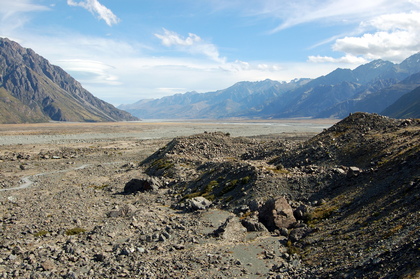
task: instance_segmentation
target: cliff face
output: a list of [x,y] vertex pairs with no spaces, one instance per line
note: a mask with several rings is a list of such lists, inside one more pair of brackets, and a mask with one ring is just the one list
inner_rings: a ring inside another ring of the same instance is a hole
[[[1,106],[9,107],[8,112],[13,111],[18,114],[11,117],[4,113],[0,114],[0,123],[39,122],[52,120],[57,121],[85,121],[89,122],[108,121],[118,121],[139,120],[125,111],[120,110],[109,104],[97,98],[82,87],[80,83],[73,78],[60,67],[52,65],[45,59],[34,52],[33,50],[24,48],[18,44],[7,39],[0,38],[0,87],[2,90],[0,97]],[[10,103],[13,98],[14,101]]]

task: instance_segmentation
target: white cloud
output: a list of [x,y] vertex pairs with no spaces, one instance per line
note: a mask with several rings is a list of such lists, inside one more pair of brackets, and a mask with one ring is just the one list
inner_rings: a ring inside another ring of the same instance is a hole
[[171,47],[173,46],[177,49],[181,51],[196,55],[196,54],[203,55],[219,63],[224,63],[226,59],[224,57],[220,57],[219,51],[215,45],[204,41],[204,40],[197,35],[189,32],[187,39],[182,37],[177,33],[163,28],[163,34],[155,34],[156,37],[160,39],[162,44],[167,47]]
[[[309,1],[305,0],[285,1],[259,0],[259,8],[254,11],[254,15],[277,18],[282,22],[270,32],[275,33],[288,28],[301,24],[318,21],[322,21],[332,23],[351,23],[359,22],[363,20],[395,10],[408,12],[413,6],[412,0],[401,0],[397,1],[391,0],[326,0],[315,0]],[[258,5],[254,2],[254,6]]]
[[112,26],[113,24],[117,24],[120,20],[111,10],[104,6],[105,5],[100,4],[98,0],[87,0],[79,2],[76,2],[72,0],[67,0],[67,4],[70,6],[79,6],[84,8],[100,19],[104,20],[105,21],[107,25]]
[[154,34],[157,38],[161,39],[163,45],[167,46],[168,47],[175,45],[176,46],[192,46],[193,44],[202,42],[202,39],[198,36],[194,34],[190,33],[188,37],[184,39],[180,37],[180,35],[175,32],[170,31],[166,29],[164,29],[164,33],[163,35],[159,34]]
[[338,58],[335,58],[327,56],[321,56],[317,55],[319,56],[309,56],[308,58],[308,62],[317,63],[339,63],[354,64],[358,64],[358,65],[369,62],[368,61],[368,60],[362,57],[359,57],[351,55],[346,55],[342,57]]
[[4,17],[8,17],[20,13],[33,12],[50,10],[49,9],[48,7],[31,3],[34,1],[30,0],[16,0],[12,1],[8,0],[0,0],[0,14]]
[[364,34],[360,36],[347,37],[337,40],[333,46],[333,50],[347,53],[355,56],[360,55],[368,59],[378,59],[378,58],[390,60],[395,62],[399,62],[420,50],[420,12],[413,12],[411,13],[405,13],[389,14],[376,17],[366,22],[362,22],[361,26],[366,29],[369,28],[376,30],[373,32]]
[[109,65],[99,61],[90,60],[73,59],[61,60],[55,61],[68,71],[80,75],[79,82],[83,83],[96,84],[106,84],[116,86],[121,84],[117,75],[113,74],[115,67]]
[[39,12],[51,10],[48,7],[32,3],[32,0],[16,0],[12,1],[8,0],[0,0],[0,36],[7,36],[17,29],[25,25],[30,19],[27,14],[33,12]]

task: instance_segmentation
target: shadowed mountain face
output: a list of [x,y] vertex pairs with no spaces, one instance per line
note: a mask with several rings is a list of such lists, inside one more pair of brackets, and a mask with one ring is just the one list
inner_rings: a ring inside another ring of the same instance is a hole
[[392,117],[399,118],[420,118],[420,86],[401,97],[394,103],[383,111],[382,114]]
[[37,54],[33,50],[24,48],[14,42],[0,37],[0,106],[3,112],[0,116],[0,123],[15,123],[57,121],[76,121],[87,122],[120,121],[138,120],[137,118],[97,98],[83,88],[81,84],[59,67],[52,65],[45,59]]
[[381,60],[376,60],[360,66],[353,70],[347,69],[337,69],[326,75],[312,80],[308,79],[298,79],[287,83],[268,80],[256,82],[240,82],[226,89],[204,93],[191,92],[150,100],[141,100],[133,104],[120,106],[138,117],[145,118],[223,118],[235,117],[256,118],[288,118],[293,117],[342,118],[353,112],[360,111],[374,113],[379,113],[402,96],[420,85],[420,52],[408,58],[399,64]]

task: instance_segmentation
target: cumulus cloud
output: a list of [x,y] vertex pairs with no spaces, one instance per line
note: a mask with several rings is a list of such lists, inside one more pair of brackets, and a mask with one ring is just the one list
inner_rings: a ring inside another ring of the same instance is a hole
[[367,32],[360,36],[345,37],[337,40],[333,46],[333,50],[347,53],[355,56],[360,55],[368,59],[379,59],[377,58],[387,59],[395,62],[399,62],[404,59],[420,50],[420,12],[413,12],[411,13],[402,13],[382,15],[361,23],[361,27],[366,29],[370,28],[376,30],[373,32]]
[[98,0],[88,0],[77,2],[76,2],[72,0],[67,0],[67,4],[70,6],[76,6],[83,7],[94,15],[101,19],[105,21],[107,25],[112,26],[113,24],[117,24],[120,20],[111,10],[104,6],[105,5],[100,4]]
[[219,63],[224,63],[226,59],[220,56],[219,52],[216,46],[203,40],[202,38],[195,34],[191,33],[188,34],[188,37],[185,38],[175,32],[163,28],[163,34],[155,34],[155,36],[161,40],[162,45],[169,47],[174,47],[180,51],[186,52],[194,55],[199,54],[203,55]]

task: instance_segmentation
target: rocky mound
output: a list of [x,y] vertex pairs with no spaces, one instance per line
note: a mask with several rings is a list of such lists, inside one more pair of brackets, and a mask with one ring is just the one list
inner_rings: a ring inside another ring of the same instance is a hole
[[[420,119],[397,120],[374,114],[355,113],[318,135],[304,142],[271,141],[267,142],[235,138],[222,134],[205,134],[175,139],[141,164],[149,175],[158,177],[166,182],[175,198],[173,206],[178,209],[195,210],[190,201],[199,197],[207,200],[205,208],[214,207],[228,209],[242,217],[243,225],[251,223],[254,229],[262,224],[267,228],[288,237],[290,248],[308,265],[295,273],[304,278],[323,277],[330,275],[336,278],[375,278],[387,275],[392,277],[402,273],[415,274],[419,271],[420,254],[418,248],[419,221],[420,195],[420,148],[419,143]],[[270,204],[277,204],[271,199],[283,195],[292,207],[294,221],[290,226],[274,226],[276,216],[287,216],[283,207],[264,210]],[[278,212],[267,218],[266,212]]]

